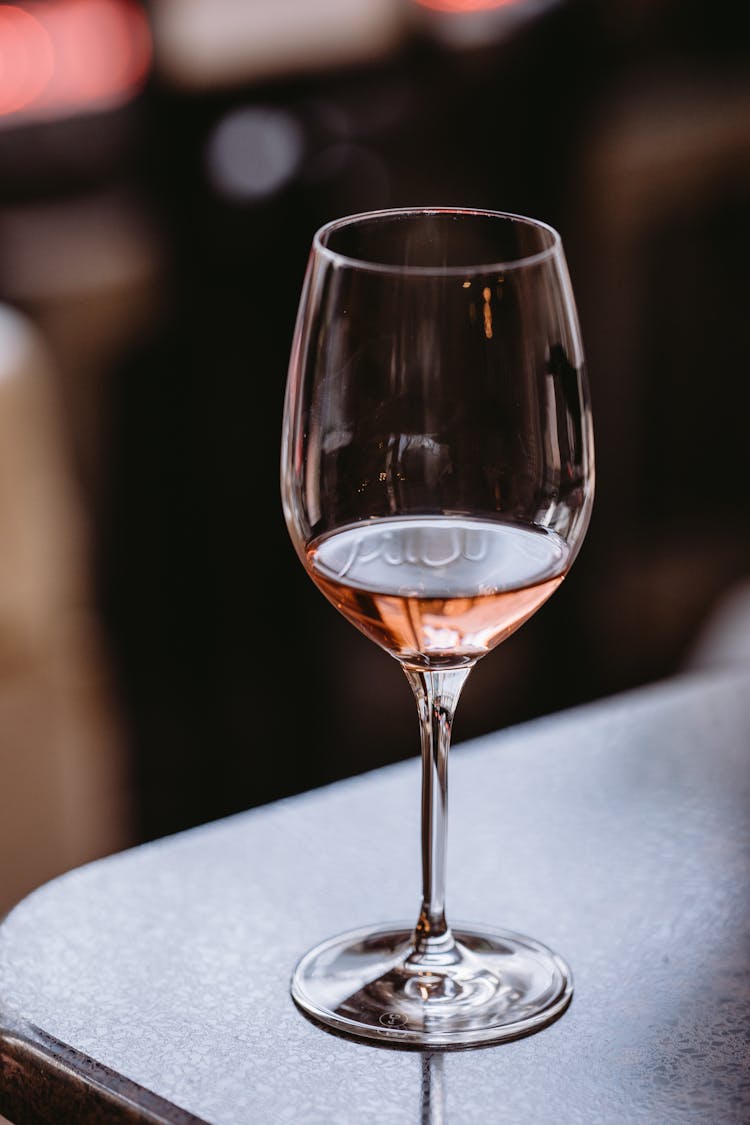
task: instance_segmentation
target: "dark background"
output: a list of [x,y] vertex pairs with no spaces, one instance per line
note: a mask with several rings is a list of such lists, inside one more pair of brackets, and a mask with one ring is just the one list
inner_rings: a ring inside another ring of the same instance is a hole
[[[750,572],[748,516],[748,268],[750,245],[750,72],[740,4],[608,0],[528,5],[516,0],[514,21],[497,11],[444,15],[423,9],[378,56],[190,85],[160,67],[157,4],[144,8],[155,34],[155,57],[143,84],[125,105],[97,114],[19,121],[0,130],[0,225],[29,213],[96,231],[103,214],[125,216],[106,251],[137,244],[140,268],[122,273],[116,314],[102,304],[102,285],[33,288],[51,266],[39,241],[29,240],[32,265],[21,281],[17,257],[0,258],[0,297],[32,315],[59,357],[76,471],[93,531],[93,595],[112,661],[135,786],[136,838],[149,839],[418,753],[415,703],[399,666],[348,625],[314,589],[293,552],[281,515],[278,474],[282,398],[296,306],[311,237],[318,225],[340,214],[403,204],[467,205],[514,211],[546,220],[562,232],[578,302],[593,398],[598,478],[594,515],[581,554],[563,588],[522,630],[475,668],[462,697],[453,734],[456,741],[669,675],[683,667],[706,618],[725,592]],[[216,156],[225,123],[238,122],[241,154],[234,181]]]

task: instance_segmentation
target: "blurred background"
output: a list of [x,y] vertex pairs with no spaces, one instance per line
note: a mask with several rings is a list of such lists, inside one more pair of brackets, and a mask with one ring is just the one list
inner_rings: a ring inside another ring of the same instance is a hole
[[563,236],[579,307],[593,397],[598,478],[594,516],[581,554],[563,588],[517,635],[477,666],[464,692],[454,728],[455,742],[673,674],[693,662],[708,625],[750,577],[749,476],[750,53],[741,5],[682,0],[152,0],[36,0],[0,6],[0,912],[45,879],[81,862],[418,753],[417,711],[400,667],[338,616],[303,573],[282,523],[278,478],[280,423],[289,347],[310,239],[318,225],[341,214],[404,204],[468,205],[520,212],[556,225]]

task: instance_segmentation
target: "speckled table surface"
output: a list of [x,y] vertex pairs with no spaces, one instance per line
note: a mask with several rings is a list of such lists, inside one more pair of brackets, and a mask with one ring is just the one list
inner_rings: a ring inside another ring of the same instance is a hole
[[419,885],[419,764],[417,758],[116,855],[68,873],[24,899],[0,925],[0,1111],[16,1123],[161,1122],[220,1125],[350,1125],[373,1122],[379,1125],[637,1125],[745,1125],[750,1119],[750,882],[750,670],[691,674],[456,746],[452,757],[448,881],[448,918],[500,924],[532,935],[563,952],[573,967],[577,988],[570,1008],[556,1023],[525,1039],[487,1048],[428,1054],[361,1044],[316,1028],[298,1012],[289,995],[289,977],[296,960],[313,942],[361,923],[417,917]]

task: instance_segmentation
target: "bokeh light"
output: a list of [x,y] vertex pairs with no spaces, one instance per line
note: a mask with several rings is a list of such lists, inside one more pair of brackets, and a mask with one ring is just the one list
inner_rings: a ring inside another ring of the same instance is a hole
[[145,10],[132,0],[38,0],[25,5],[0,4],[0,124],[13,125],[31,120],[51,119],[109,108],[128,101],[143,86],[151,61],[151,37]]

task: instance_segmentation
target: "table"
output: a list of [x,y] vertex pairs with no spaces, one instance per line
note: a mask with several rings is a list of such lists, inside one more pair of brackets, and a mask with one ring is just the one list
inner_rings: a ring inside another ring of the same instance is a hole
[[419,762],[412,759],[108,857],[57,878],[22,901],[0,925],[0,1111],[17,1123],[166,1122],[176,1125],[349,1125],[373,1122],[383,1125],[632,1125],[739,1124],[750,1120],[749,1020],[750,668],[694,672],[456,745],[452,757],[448,881],[448,918],[500,924],[532,935],[558,949],[572,964],[577,986],[571,1007],[556,1023],[528,1038],[492,1047],[430,1054],[361,1044],[316,1027],[295,1008],[288,991],[291,969],[310,943],[371,920],[416,919],[419,893]]

